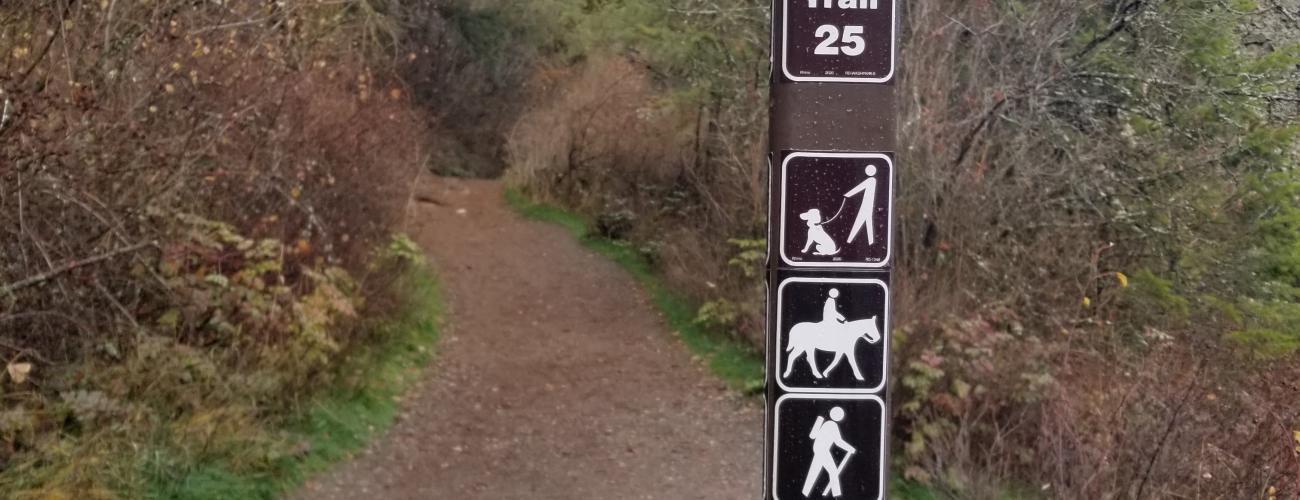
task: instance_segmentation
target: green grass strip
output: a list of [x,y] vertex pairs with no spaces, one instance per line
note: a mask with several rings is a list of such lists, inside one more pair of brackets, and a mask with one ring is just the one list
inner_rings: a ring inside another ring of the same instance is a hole
[[[592,231],[591,221],[579,215],[549,204],[535,202],[516,189],[506,188],[505,202],[515,211],[525,217],[562,226],[583,244],[621,265],[646,289],[655,305],[665,318],[670,327],[679,332],[682,341],[692,353],[708,361],[709,368],[731,387],[748,395],[762,394],[764,386],[764,359],[760,352],[720,332],[707,330],[694,321],[698,308],[691,300],[667,287],[657,275],[646,258],[626,243],[603,238]],[[891,498],[898,500],[938,500],[944,497],[922,485],[901,480],[892,481]]]
[[160,453],[146,467],[147,498],[184,500],[229,499],[273,499],[300,486],[308,478],[351,456],[392,424],[398,411],[398,399],[431,362],[438,337],[443,305],[439,283],[431,270],[419,268],[403,280],[410,302],[401,316],[381,326],[375,337],[379,341],[363,348],[345,361],[340,369],[348,383],[340,382],[328,388],[283,430],[288,442],[309,443],[302,457],[277,457],[262,473],[235,473],[220,463],[195,464]]
[[592,223],[581,216],[552,205],[534,202],[518,190],[510,188],[505,191],[505,200],[512,209],[527,218],[553,223],[564,227],[585,246],[614,261],[627,270],[648,293],[652,302],[661,313],[669,325],[693,354],[705,360],[712,371],[733,389],[750,395],[762,393],[764,381],[764,362],[762,354],[752,347],[722,332],[710,331],[695,321],[698,307],[693,301],[664,284],[647,259],[628,243],[604,238],[591,231]]

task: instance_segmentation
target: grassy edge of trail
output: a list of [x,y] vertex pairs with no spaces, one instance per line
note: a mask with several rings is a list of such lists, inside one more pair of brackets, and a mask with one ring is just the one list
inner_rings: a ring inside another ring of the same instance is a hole
[[376,342],[361,349],[341,364],[339,380],[326,387],[280,430],[287,441],[301,443],[302,451],[299,455],[274,458],[269,468],[256,474],[234,472],[221,463],[183,463],[178,466],[164,458],[146,465],[147,497],[153,499],[274,499],[301,486],[304,482],[360,450],[393,423],[398,410],[399,398],[423,373],[432,360],[440,334],[443,305],[440,283],[434,270],[424,265],[410,271],[398,284],[407,301],[396,317],[377,326]]
[[[721,332],[711,331],[695,322],[697,306],[683,295],[671,289],[661,280],[645,257],[627,244],[601,237],[593,232],[591,222],[582,216],[553,205],[533,201],[516,188],[507,188],[504,193],[505,200],[510,209],[527,218],[556,224],[563,227],[583,244],[621,265],[647,290],[653,303],[690,351],[705,360],[714,374],[725,381],[731,388],[748,396],[757,396],[763,394],[765,361],[762,353]],[[891,498],[898,500],[939,500],[943,497],[919,484],[896,479],[890,485]]]
[[761,352],[721,332],[713,331],[695,322],[697,305],[665,284],[655,272],[649,261],[634,248],[623,242],[611,240],[598,235],[591,230],[592,225],[586,218],[552,205],[532,201],[526,195],[514,188],[507,188],[504,194],[507,205],[522,216],[562,226],[585,246],[616,262],[633,276],[647,292],[651,300],[675,334],[692,353],[705,361],[708,367],[732,389],[747,395],[761,394],[764,386],[764,360]]

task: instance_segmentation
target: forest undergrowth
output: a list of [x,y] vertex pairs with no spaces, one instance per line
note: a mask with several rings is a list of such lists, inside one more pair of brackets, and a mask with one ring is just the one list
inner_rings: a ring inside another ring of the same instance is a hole
[[[365,378],[346,366],[395,330],[382,327],[418,300],[400,280],[419,251],[400,236],[415,179],[425,171],[492,176],[502,163],[519,194],[581,214],[598,239],[635,262],[634,275],[682,298],[674,307],[702,331],[731,332],[733,343],[762,344],[769,1],[753,0],[447,1],[229,2],[20,0],[0,4],[0,393],[0,493],[17,498],[127,498],[181,495],[177,485],[228,484],[229,477],[275,477],[284,462],[306,463],[333,446],[296,438],[291,427],[332,384]],[[1300,496],[1300,64],[1300,7],[1278,0],[918,0],[901,3],[896,278],[893,384],[894,470],[953,499],[994,499],[1014,490],[1050,498],[1295,498]]]
[[335,2],[17,1],[0,4],[0,294],[0,498],[271,498],[329,460],[339,460],[391,417],[396,393],[428,356],[436,330],[437,288],[421,250],[402,234],[415,184],[433,160],[428,152],[444,130],[409,86],[410,68],[441,56],[406,33],[435,22],[432,5],[365,0]]
[[[1270,0],[1116,0],[1043,2],[924,0],[900,3],[899,134],[893,397],[896,471],[953,499],[999,499],[1010,491],[1049,498],[1294,498],[1300,495],[1300,276],[1297,272],[1300,139],[1300,7]],[[503,19],[545,50],[543,58],[514,59],[508,49],[489,56],[534,69],[514,78],[531,99],[506,135],[507,180],[526,196],[585,214],[600,234],[638,251],[668,285],[701,304],[695,321],[761,346],[767,173],[766,148],[769,2],[754,0],[535,2],[532,10],[497,1],[460,2],[479,19]]]

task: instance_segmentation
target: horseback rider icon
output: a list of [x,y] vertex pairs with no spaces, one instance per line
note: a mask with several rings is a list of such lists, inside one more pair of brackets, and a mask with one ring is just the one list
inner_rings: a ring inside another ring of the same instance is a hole
[[[819,415],[808,437],[812,439],[813,458],[801,491],[805,498],[810,498],[814,487],[823,471],[827,474],[828,482],[820,496],[830,495],[837,498],[842,495],[840,477],[849,461],[857,450],[842,438],[839,425],[845,418],[845,411],[838,406],[831,409],[828,420]],[[833,447],[837,447],[845,452],[844,458],[837,463],[833,453]]]
[[846,319],[838,310],[837,300],[839,296],[839,290],[832,288],[829,292],[823,308],[823,323],[829,323],[833,321],[841,324],[845,323]]
[[[797,323],[790,329],[786,346],[786,369],[781,377],[790,377],[798,359],[803,358],[809,367],[814,378],[823,379],[842,361],[846,359],[855,379],[860,381],[865,380],[857,363],[856,348],[858,341],[865,340],[870,344],[875,344],[883,338],[876,317],[848,320],[838,309],[839,288],[832,288],[827,293],[828,297],[824,303],[821,320],[817,322],[807,322]],[[829,365],[823,370],[819,369],[816,357],[818,350],[833,353],[834,357]]]

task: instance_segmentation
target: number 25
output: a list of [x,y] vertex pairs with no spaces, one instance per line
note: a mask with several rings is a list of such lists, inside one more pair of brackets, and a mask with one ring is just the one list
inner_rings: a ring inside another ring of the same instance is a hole
[[[821,25],[815,32],[815,37],[823,40],[816,48],[814,53],[818,55],[838,55],[842,53],[849,56],[859,56],[865,51],[866,45],[863,35],[864,31],[863,26],[844,26],[842,40],[840,38],[840,31],[835,25]],[[838,40],[848,45],[840,46],[834,45]]]

